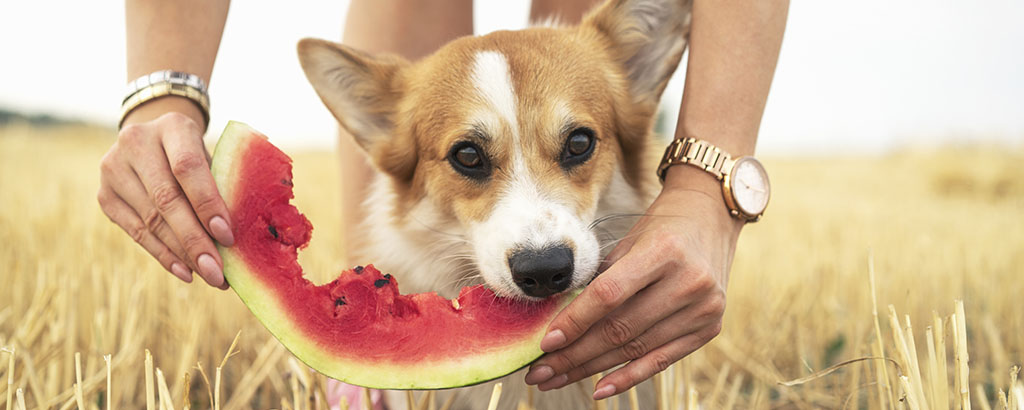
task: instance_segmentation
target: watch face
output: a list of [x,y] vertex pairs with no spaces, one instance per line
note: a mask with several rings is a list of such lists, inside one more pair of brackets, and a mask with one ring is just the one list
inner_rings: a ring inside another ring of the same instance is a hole
[[751,216],[760,215],[766,208],[769,198],[770,187],[767,175],[762,165],[755,159],[751,157],[740,157],[734,166],[730,183],[733,197],[740,211]]

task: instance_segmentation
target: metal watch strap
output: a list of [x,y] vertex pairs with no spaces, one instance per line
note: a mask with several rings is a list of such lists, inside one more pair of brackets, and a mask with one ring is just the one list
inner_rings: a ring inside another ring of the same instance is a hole
[[680,164],[688,164],[702,169],[714,175],[718,180],[722,180],[727,172],[731,169],[734,162],[729,154],[725,153],[719,148],[706,141],[694,138],[681,138],[675,140],[667,147],[657,172],[660,181],[664,183],[666,173],[669,167]]
[[138,92],[150,86],[165,83],[194,88],[202,94],[207,94],[207,84],[197,75],[185,72],[181,72],[172,70],[161,70],[141,76],[126,85],[126,91],[122,104]]
[[154,99],[165,96],[172,95],[184,97],[192,101],[200,110],[207,128],[209,125],[209,112],[210,104],[209,95],[191,86],[183,84],[176,84],[168,82],[163,82],[147,86],[136,92],[124,101],[118,125],[119,130],[122,126],[127,116],[135,109],[145,103]]

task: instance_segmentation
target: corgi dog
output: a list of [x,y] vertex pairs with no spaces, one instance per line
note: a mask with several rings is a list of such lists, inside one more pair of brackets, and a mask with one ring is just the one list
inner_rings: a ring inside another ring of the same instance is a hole
[[[654,171],[665,146],[651,135],[659,100],[687,45],[691,0],[609,0],[588,13],[579,25],[568,27],[538,27],[456,39],[419,61],[411,62],[392,55],[375,55],[324,40],[304,39],[297,46],[302,69],[326,106],[366,153],[377,172],[365,204],[365,235],[350,252],[357,261],[372,262],[383,271],[399,273],[402,293],[436,292],[451,299],[462,286],[481,282],[503,297],[540,298],[586,286],[596,274],[603,254],[636,220],[612,216],[643,213],[660,190]],[[537,409],[590,408],[590,382],[535,395]],[[493,382],[456,390],[454,409],[485,409]],[[521,371],[505,377],[501,408],[514,408],[527,391]],[[391,394],[388,404],[404,409],[405,394]]]

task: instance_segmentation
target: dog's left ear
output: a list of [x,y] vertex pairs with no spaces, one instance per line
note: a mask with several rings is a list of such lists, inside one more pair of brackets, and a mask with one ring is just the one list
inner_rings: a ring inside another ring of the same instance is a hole
[[679,64],[687,43],[691,16],[692,0],[609,0],[589,13],[584,19],[583,24],[593,28],[611,40],[611,54],[625,69],[633,97],[639,102],[657,104],[671,76]]

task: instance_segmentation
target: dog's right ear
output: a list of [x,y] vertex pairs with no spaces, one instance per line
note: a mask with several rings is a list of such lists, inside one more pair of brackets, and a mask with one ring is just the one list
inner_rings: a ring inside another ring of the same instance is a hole
[[396,73],[409,63],[400,57],[387,55],[373,56],[343,45],[319,39],[305,38],[298,43],[298,52],[300,63],[308,79],[327,108],[347,131],[352,134],[359,145],[371,155],[376,152],[375,145],[389,138],[394,127],[394,117],[401,94],[400,88],[396,86]]

